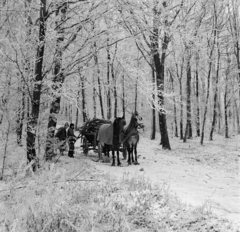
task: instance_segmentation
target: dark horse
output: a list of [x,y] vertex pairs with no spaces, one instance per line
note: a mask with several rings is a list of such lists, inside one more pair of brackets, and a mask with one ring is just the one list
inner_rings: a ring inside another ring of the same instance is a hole
[[112,152],[112,166],[115,166],[115,151],[117,151],[117,163],[119,167],[121,164],[119,157],[119,149],[122,142],[123,136],[123,129],[125,124],[126,126],[126,122],[124,117],[118,117],[120,118],[116,118],[112,124],[104,124],[100,126],[97,137],[99,149],[99,159],[101,156],[101,147],[103,147],[104,154],[109,156],[109,152],[111,148]]
[[[135,165],[139,165],[137,158],[137,145],[139,141],[139,133],[138,128],[143,128],[143,124],[138,121],[143,119],[139,116],[137,112],[136,112],[132,114],[130,121],[130,123],[124,127],[124,137],[123,139],[124,147],[126,147],[128,152],[128,163],[130,166],[133,162]],[[135,158],[134,160],[133,150],[135,154]]]

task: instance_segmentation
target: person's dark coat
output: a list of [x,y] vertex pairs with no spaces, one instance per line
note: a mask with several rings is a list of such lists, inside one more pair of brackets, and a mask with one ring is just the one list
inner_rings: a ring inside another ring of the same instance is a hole
[[67,136],[66,128],[64,127],[60,127],[62,128],[59,128],[55,136],[56,137],[61,141],[66,140]]
[[73,142],[74,141],[75,142],[76,141],[76,137],[74,133],[74,130],[70,127],[67,132],[67,135],[69,142]]

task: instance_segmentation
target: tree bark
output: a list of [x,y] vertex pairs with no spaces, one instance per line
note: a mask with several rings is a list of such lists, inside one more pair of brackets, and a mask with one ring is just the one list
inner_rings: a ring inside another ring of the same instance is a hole
[[[17,124],[17,144],[21,146],[22,146],[22,137],[23,123],[25,115],[26,107],[25,101],[26,95],[26,89],[24,81],[25,75],[24,78],[22,75],[21,80],[21,100],[19,103],[18,115]],[[30,39],[31,31],[32,21],[29,11],[30,13],[30,5],[32,1],[33,0],[25,0],[25,7],[26,31],[26,37],[25,39],[26,47],[29,48]],[[30,69],[30,63],[28,51],[25,59],[25,74],[27,78],[25,80],[27,80],[29,79]]]
[[19,105],[20,107],[18,108],[17,125],[17,144],[20,146],[22,146],[22,134],[23,124],[25,113],[25,83],[23,83],[22,77],[20,83],[21,87],[21,92],[20,90],[21,96],[21,102],[20,100]]
[[177,75],[179,83],[179,87],[180,103],[180,120],[179,124],[180,130],[180,139],[183,140],[183,112],[183,95],[182,84],[183,74],[184,60],[184,56],[182,56],[182,60],[180,68],[180,73],[179,75],[178,69],[178,65],[176,62],[175,66],[176,64]]
[[73,116],[72,103],[70,103],[69,106],[69,112],[68,110],[69,114],[68,113],[69,122],[72,123],[73,121]]
[[200,137],[200,114],[199,97],[199,74],[198,70],[199,64],[199,54],[196,54],[196,69],[195,73],[196,83],[196,133],[197,137]]
[[[158,103],[160,107],[159,114],[158,112],[159,118],[159,124],[161,136],[161,140],[160,144],[161,144],[163,149],[167,149],[171,150],[168,134],[166,118],[166,114],[164,109],[165,105],[164,100],[164,71],[165,65],[166,51],[170,40],[165,31],[164,38],[162,44],[162,53],[161,58],[160,60],[159,47],[159,41],[158,43],[159,35],[158,28],[157,24],[154,23],[153,30],[153,35],[154,51],[153,55],[156,71],[157,88],[158,92],[157,96],[158,98]],[[155,17],[157,17],[157,14],[155,14]],[[157,19],[153,20],[156,22]]]
[[111,119],[112,115],[111,114],[112,110],[111,107],[112,109],[111,99],[111,95],[110,78],[110,64],[111,60],[110,53],[109,40],[109,36],[107,39],[107,119]]
[[76,111],[75,124],[75,128],[78,128],[78,121],[79,113],[79,109],[77,106]]
[[134,107],[134,112],[137,112],[137,108],[138,96],[138,74],[137,76],[135,86],[135,92]]
[[117,118],[117,109],[118,105],[117,92],[117,81],[116,77],[117,78],[114,72],[114,63],[117,51],[117,42],[115,45],[115,49],[111,64],[110,67],[111,65],[111,71],[113,84],[113,88],[114,104],[114,118]]
[[180,138],[182,141],[184,137],[183,134],[183,98],[182,83],[182,78],[179,82],[180,92]]
[[[81,79],[79,78],[78,86],[77,97],[77,102],[76,113],[75,124],[75,128],[78,128],[79,115],[80,101],[80,93],[81,83]],[[80,74],[80,71],[79,72]]]
[[187,100],[186,110],[187,120],[186,124],[185,135],[183,141],[184,142],[186,142],[187,137],[188,139],[192,138],[192,130],[191,113],[191,53],[190,49],[192,48],[186,48],[188,54],[187,63],[187,80],[186,84]]
[[[239,33],[239,12],[239,5],[237,4],[233,4],[232,6],[230,5],[227,6],[229,7],[228,12],[232,15],[229,15],[229,22],[231,33],[233,44],[234,49],[233,52],[235,56],[237,65],[238,73],[238,82],[240,86],[240,52]],[[239,89],[238,94],[239,92],[239,98],[240,99],[240,88]],[[240,134],[240,130],[238,128],[238,134]],[[240,101],[239,100],[239,104],[238,108],[240,108]]]
[[214,30],[214,37],[212,46],[210,51],[209,60],[209,67],[207,79],[207,91],[205,104],[203,120],[202,126],[201,139],[200,143],[201,145],[203,144],[204,136],[204,130],[206,119],[207,112],[208,106],[209,95],[210,89],[210,80],[212,68],[212,62],[213,64],[212,59],[213,53],[216,41],[216,28],[212,29]]
[[228,111],[227,96],[227,90],[228,92],[227,88],[227,84],[225,87],[224,98],[224,118],[225,134],[225,138],[229,138],[229,134],[228,119]]
[[96,118],[97,116],[97,104],[96,100],[97,94],[95,83],[95,78],[93,74],[92,78],[93,90],[93,96],[92,94],[93,100],[93,117]]
[[47,15],[46,6],[46,0],[41,0],[40,10],[39,25],[39,41],[37,49],[35,68],[35,72],[34,87],[33,93],[32,106],[31,115],[27,124],[27,158],[28,162],[34,161],[34,162],[32,167],[34,172],[36,169],[36,147],[35,142],[36,138],[37,124],[39,116],[41,91],[43,75],[42,76],[43,60],[45,46],[45,42],[46,24],[45,20]]
[[114,66],[112,62],[111,66],[111,70],[112,78],[114,85],[113,89],[114,103],[114,118],[117,118],[117,104],[118,106],[117,101],[118,103],[117,98],[117,91],[116,84],[117,80],[116,82],[116,77],[114,73]]
[[125,78],[123,73],[122,78],[122,108],[124,119],[125,117]]
[[228,91],[228,82],[230,71],[231,60],[227,46],[226,48],[226,52],[227,56],[226,65],[227,65],[225,73],[226,75],[225,80],[224,97],[224,122],[225,134],[225,138],[229,138],[229,134],[228,117],[228,108],[230,101],[231,100],[227,101]]
[[220,50],[218,47],[218,52],[217,67],[215,81],[215,87],[213,103],[213,116],[211,128],[209,139],[211,142],[213,139],[213,133],[215,129],[217,114],[217,104],[218,88],[219,75],[220,63]]
[[239,110],[236,99],[235,99],[234,103],[235,107],[235,114],[237,126],[237,134],[240,134],[240,121],[239,114]]
[[174,125],[175,123],[174,130],[174,136],[177,137],[178,137],[178,128],[177,119],[177,115],[176,100],[174,94],[175,93],[174,88],[174,81],[171,71],[169,70],[171,85],[171,87],[173,95],[173,99],[174,115]]
[[54,60],[54,74],[52,88],[53,101],[51,102],[50,109],[50,113],[48,121],[47,133],[46,150],[45,159],[47,160],[51,160],[54,154],[54,141],[55,143],[54,137],[57,121],[57,115],[59,114],[60,110],[60,106],[61,96],[60,94],[63,82],[64,82],[64,76],[62,72],[62,44],[64,40],[64,30],[62,27],[62,25],[66,18],[66,14],[67,6],[65,3],[64,6],[56,11],[56,18],[59,14],[61,15],[61,19],[57,22],[56,23],[57,37],[56,46],[56,50]]
[[100,71],[98,59],[97,49],[97,45],[95,41],[94,44],[95,51],[94,58],[96,70],[97,81],[98,83],[99,99],[101,114],[103,119],[105,118],[104,115],[103,99],[102,98],[102,90],[100,78]]
[[80,75],[81,85],[82,102],[82,110],[83,122],[86,122],[87,120],[86,104],[86,100],[85,87],[85,80],[84,76]]
[[[152,115],[151,126],[151,133],[150,138],[151,140],[155,140],[156,136],[156,116],[155,99],[155,85],[156,87],[155,72],[154,68],[153,66],[151,67],[152,71],[152,83],[153,87],[152,92],[152,110],[151,110],[152,112],[151,117]],[[154,65],[153,61],[152,64],[152,65]]]

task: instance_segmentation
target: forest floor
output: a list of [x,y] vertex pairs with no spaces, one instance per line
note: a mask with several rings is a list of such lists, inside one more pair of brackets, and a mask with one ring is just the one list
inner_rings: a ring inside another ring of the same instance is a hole
[[[176,138],[170,139],[171,147],[172,150],[162,150],[159,144],[159,139],[151,140],[142,136],[138,145],[138,153],[140,165],[136,165],[128,166],[127,161],[123,159],[121,168],[117,166],[113,167],[108,163],[96,163],[87,158],[88,162],[93,164],[96,168],[102,172],[106,172],[118,178],[122,178],[122,176],[127,174],[133,176],[143,175],[152,182],[162,185],[168,186],[169,190],[173,193],[183,202],[190,205],[208,208],[222,217],[240,224],[240,177],[239,173],[240,167],[240,136],[236,136],[226,139],[219,135],[215,135],[214,141],[204,141],[204,145],[200,145],[199,138],[188,140],[186,144]],[[89,158],[94,158],[98,154],[94,154],[90,151]],[[78,160],[82,154],[76,157]],[[76,144],[77,148],[81,144]]]
[[[240,155],[240,136],[232,136],[232,138],[226,139],[216,134],[213,141],[205,141],[204,145],[200,145],[199,138],[194,138],[184,143],[177,138],[170,138],[170,141],[172,150],[162,150],[159,144],[159,138],[152,141],[142,134],[138,146],[139,165],[128,165],[126,160],[121,160],[122,165],[113,167],[108,163],[94,162],[97,158],[97,154],[90,150],[87,156],[83,155],[79,139],[75,145],[76,151],[75,158],[70,158],[66,156],[61,156],[54,165],[58,170],[55,177],[51,175],[55,169],[50,166],[48,177],[41,177],[43,180],[38,180],[36,175],[33,182],[36,189],[41,187],[38,186],[45,183],[47,179],[51,179],[52,183],[56,183],[59,174],[62,179],[65,174],[69,180],[77,177],[81,179],[89,180],[108,175],[110,177],[120,181],[126,176],[139,178],[143,177],[149,181],[165,188],[169,192],[174,195],[184,204],[212,212],[224,220],[226,219],[233,223],[240,232],[240,179],[239,175],[240,165],[239,161]],[[21,178],[17,178],[22,181],[20,186],[18,181],[11,178],[11,184],[4,182],[0,182],[0,209],[0,222],[3,222],[7,215],[7,220],[15,219],[10,211],[8,205],[4,199],[9,199],[5,191],[6,188],[15,196],[10,199],[21,198],[22,195],[12,190],[16,189],[20,189],[27,183],[25,177],[23,182]],[[18,168],[25,153],[25,148],[12,145],[6,161],[6,166],[5,175],[10,176],[16,176],[21,175],[14,172],[17,162]],[[13,201],[21,207],[23,201],[18,199]],[[33,191],[34,187],[30,186],[27,191]],[[2,157],[0,157],[0,167],[2,170]],[[53,193],[49,190],[49,194],[53,194],[57,191],[52,189]],[[33,200],[38,199],[34,195]],[[43,192],[40,188],[38,192]]]

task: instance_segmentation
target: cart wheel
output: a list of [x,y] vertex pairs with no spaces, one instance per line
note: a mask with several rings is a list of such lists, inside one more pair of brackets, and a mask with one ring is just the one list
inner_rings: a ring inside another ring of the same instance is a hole
[[85,136],[83,139],[83,152],[86,156],[88,154],[88,150],[89,150],[88,146],[88,142]]

